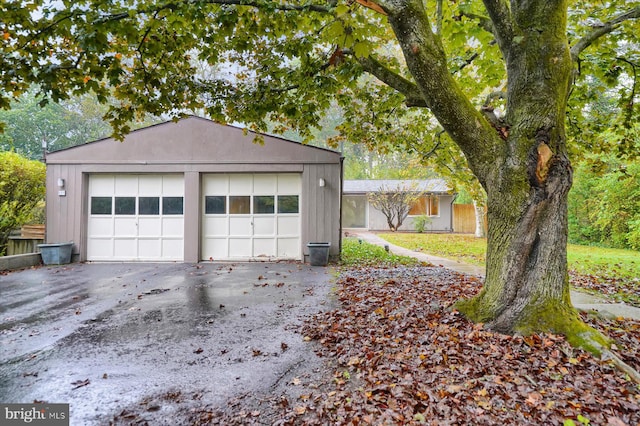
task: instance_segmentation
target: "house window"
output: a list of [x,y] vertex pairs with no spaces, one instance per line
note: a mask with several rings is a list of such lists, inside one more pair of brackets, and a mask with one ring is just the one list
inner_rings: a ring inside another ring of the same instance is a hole
[[274,196],[254,196],[253,202],[254,214],[273,214],[275,209],[275,203]]
[[136,197],[115,197],[115,209],[114,211],[115,215],[135,215],[136,203]]
[[278,198],[278,213],[299,213],[299,200],[297,195],[279,195]]
[[183,197],[162,197],[162,211],[163,215],[183,215]]
[[413,216],[427,215],[428,210],[427,209],[429,196],[420,196],[412,205],[408,215]]
[[440,197],[433,195],[429,197],[429,215],[432,216],[438,216],[439,214],[439,203]]
[[139,197],[138,202],[138,209],[139,215],[159,215],[159,197]]
[[345,195],[343,198],[343,209],[342,226],[345,228],[367,228],[367,197],[358,195]]
[[205,214],[226,214],[226,196],[205,196]]
[[418,216],[422,215],[433,216],[439,216],[439,197],[435,195],[424,195],[419,198],[411,207],[409,212],[409,216]]
[[91,197],[91,215],[112,215],[112,197]]

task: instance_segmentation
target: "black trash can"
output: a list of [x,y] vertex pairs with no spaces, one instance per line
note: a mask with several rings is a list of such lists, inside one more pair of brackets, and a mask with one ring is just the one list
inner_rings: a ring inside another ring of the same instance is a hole
[[330,242],[311,242],[306,245],[309,250],[309,261],[312,266],[325,266],[328,264],[329,254]]

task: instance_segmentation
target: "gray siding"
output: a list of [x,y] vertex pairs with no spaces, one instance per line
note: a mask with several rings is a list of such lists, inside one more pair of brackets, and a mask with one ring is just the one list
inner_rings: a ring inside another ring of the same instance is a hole
[[[341,178],[341,164],[325,164],[323,165],[305,165],[302,177],[302,230],[303,252],[306,258],[309,254],[306,244],[310,242],[331,242],[330,255],[337,256],[340,252],[340,204],[342,183]],[[325,186],[320,188],[319,183],[320,178],[325,179]]]

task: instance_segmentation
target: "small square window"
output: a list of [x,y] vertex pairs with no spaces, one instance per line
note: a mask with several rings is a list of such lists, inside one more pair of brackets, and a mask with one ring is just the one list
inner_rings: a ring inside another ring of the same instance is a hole
[[250,202],[250,196],[229,196],[229,214],[251,214],[250,207],[251,207]]
[[138,202],[138,209],[139,215],[159,215],[159,197],[139,197]]
[[135,197],[115,197],[115,215],[135,215],[135,201],[136,201]]
[[226,196],[205,196],[205,214],[226,214]]
[[183,215],[183,197],[162,197],[162,215]]
[[273,196],[254,196],[254,214],[273,214],[275,210],[274,211],[275,197]]
[[299,213],[299,200],[297,195],[282,195],[278,197],[278,213]]
[[112,215],[112,197],[91,197],[91,215]]

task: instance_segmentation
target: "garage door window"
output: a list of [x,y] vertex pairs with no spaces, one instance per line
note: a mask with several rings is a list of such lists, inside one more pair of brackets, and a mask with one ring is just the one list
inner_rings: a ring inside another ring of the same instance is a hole
[[274,205],[275,203],[274,196],[254,196],[254,214],[273,214],[275,210]]
[[226,196],[205,196],[205,214],[226,214]]
[[251,208],[250,201],[251,196],[229,196],[229,214],[250,214],[250,206]]
[[278,213],[283,214],[291,213],[289,214],[299,213],[299,204],[297,195],[283,195],[278,197]]
[[139,215],[159,215],[160,211],[159,204],[159,197],[140,197],[138,200],[138,209]]
[[115,215],[135,215],[135,197],[115,197]]
[[183,197],[162,197],[162,211],[163,215],[183,215]]
[[112,215],[112,197],[91,197],[91,215]]

